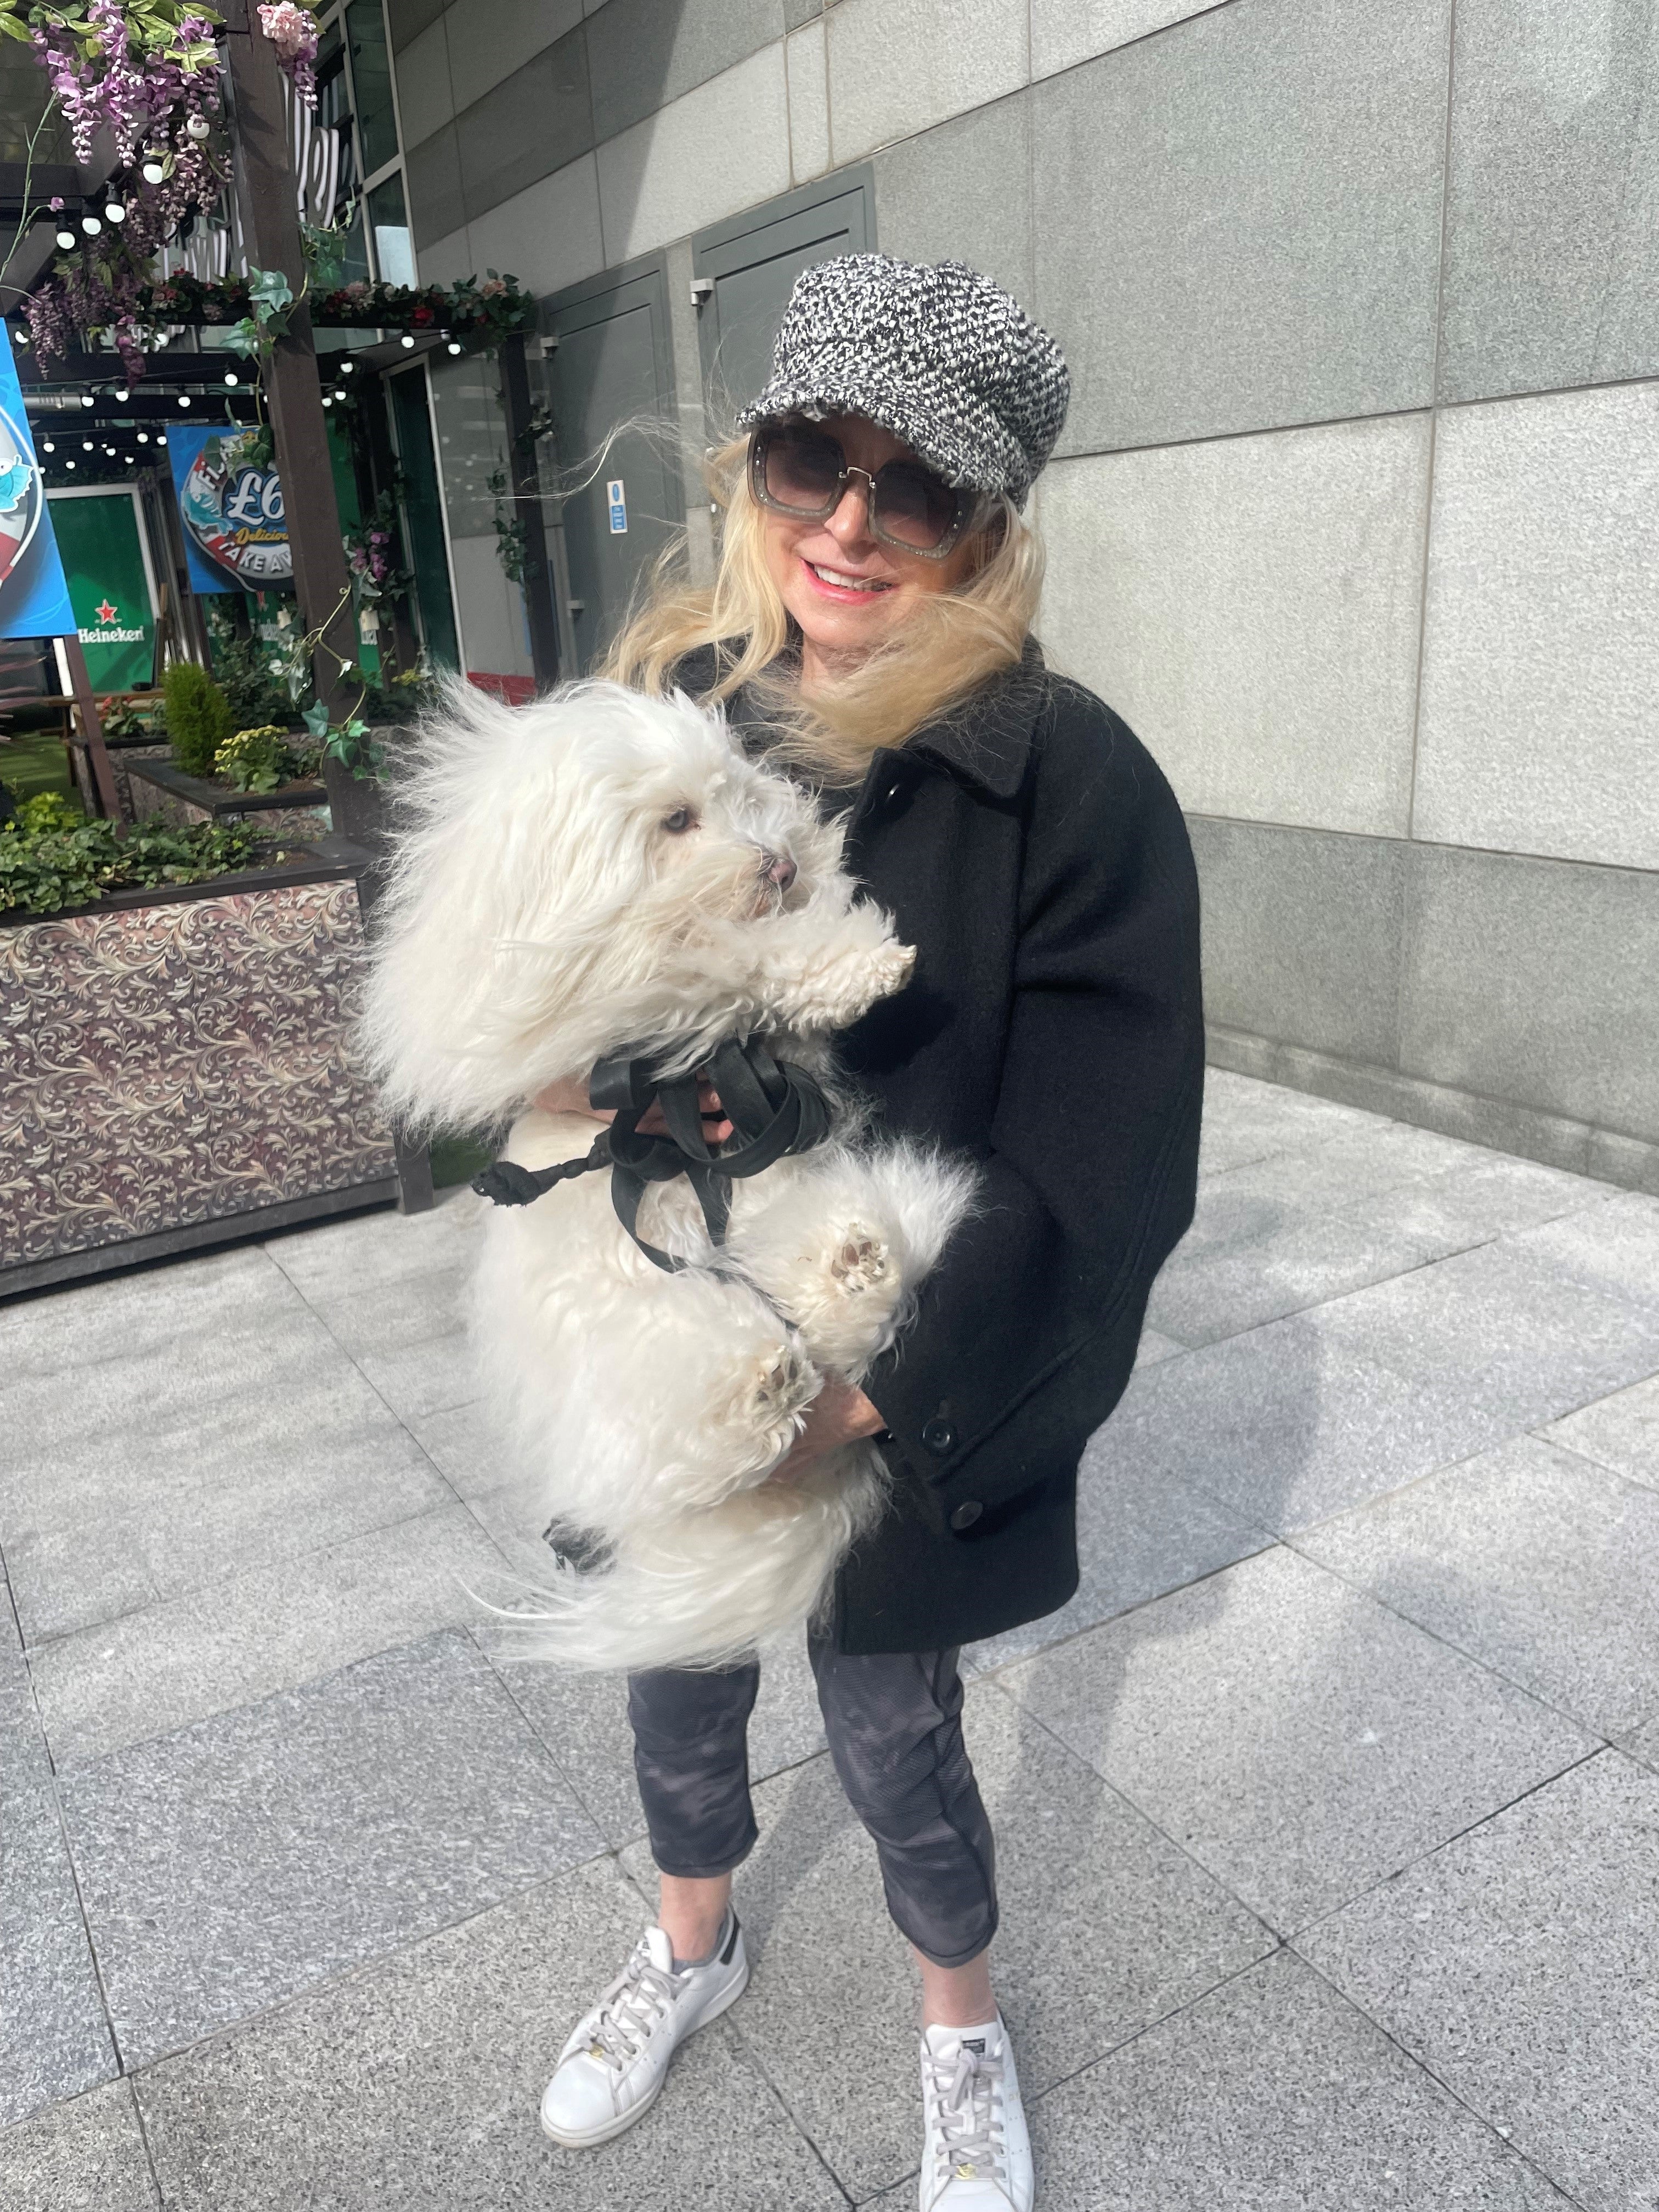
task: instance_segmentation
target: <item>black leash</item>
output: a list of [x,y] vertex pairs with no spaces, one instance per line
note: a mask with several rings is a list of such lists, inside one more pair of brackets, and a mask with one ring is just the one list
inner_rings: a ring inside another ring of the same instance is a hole
[[[616,1115],[585,1157],[537,1171],[502,1160],[472,1180],[471,1188],[498,1205],[529,1204],[562,1181],[609,1167],[613,1205],[624,1230],[642,1253],[665,1271],[678,1272],[688,1264],[646,1242],[637,1231],[638,1216],[647,1185],[685,1176],[697,1197],[712,1243],[723,1244],[730,1218],[732,1180],[757,1175],[785,1156],[811,1149],[829,1135],[830,1103],[814,1079],[795,1064],[777,1060],[758,1039],[744,1042],[730,1040],[715,1048],[708,1071],[737,1139],[718,1152],[711,1152],[703,1131],[695,1075],[662,1079],[647,1058],[615,1057],[599,1065],[589,1083],[590,1103]],[[642,1134],[636,1126],[653,1101],[659,1103],[669,1135]]]

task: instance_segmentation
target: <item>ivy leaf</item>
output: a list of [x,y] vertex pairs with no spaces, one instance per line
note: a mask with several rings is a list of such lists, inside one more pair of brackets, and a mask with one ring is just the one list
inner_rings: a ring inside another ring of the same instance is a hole
[[317,702],[306,710],[301,718],[305,726],[313,738],[319,743],[323,741],[328,731],[329,717],[327,708],[322,702]]
[[280,270],[251,270],[248,277],[248,291],[257,317],[263,321],[292,304],[295,296],[288,277]]

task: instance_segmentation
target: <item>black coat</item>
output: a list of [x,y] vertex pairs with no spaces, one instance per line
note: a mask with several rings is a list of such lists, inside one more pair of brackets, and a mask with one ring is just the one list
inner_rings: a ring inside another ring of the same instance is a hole
[[929,1139],[978,1163],[981,1200],[924,1287],[915,1323],[862,1385],[890,1426],[894,1504],[842,1568],[835,1595],[838,1648],[854,1654],[939,1649],[982,1638],[1058,1608],[1076,1589],[1075,1476],[1085,1442],[1116,1405],[1131,1373],[1152,1279],[1193,1217],[1203,1075],[1197,884],[1183,819],[1164,775],[1124,722],[1087,690],[1048,672],[1034,641],[1022,661],[944,720],[875,757],[850,815],[848,863],[919,954],[912,981],[843,1036],[841,1055],[892,1131]]

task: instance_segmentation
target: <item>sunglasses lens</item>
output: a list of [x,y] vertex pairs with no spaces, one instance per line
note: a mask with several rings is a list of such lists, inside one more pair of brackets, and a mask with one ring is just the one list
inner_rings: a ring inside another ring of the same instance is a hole
[[763,448],[763,479],[766,497],[777,506],[804,514],[826,514],[831,512],[839,496],[843,457],[839,445],[827,435],[787,425],[769,434]]
[[874,518],[880,531],[896,544],[927,552],[941,546],[957,522],[962,495],[930,470],[901,462],[890,464],[878,473]]

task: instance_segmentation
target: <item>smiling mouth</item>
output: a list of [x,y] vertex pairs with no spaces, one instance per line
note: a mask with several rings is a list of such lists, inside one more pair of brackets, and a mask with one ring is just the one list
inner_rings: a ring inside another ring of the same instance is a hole
[[886,579],[858,576],[806,560],[804,563],[820,584],[831,590],[873,596],[892,588],[892,583]]

